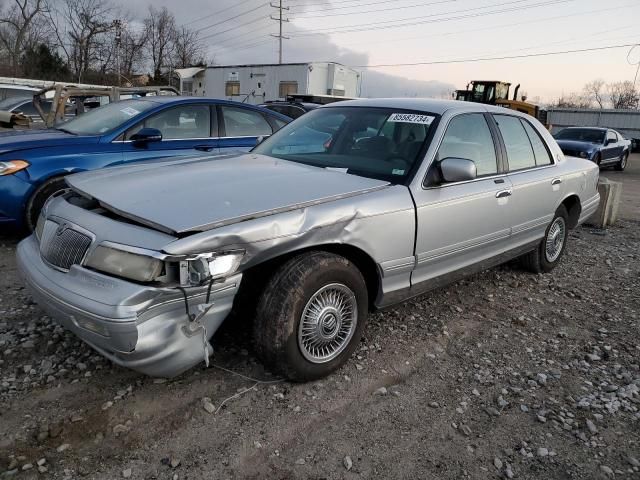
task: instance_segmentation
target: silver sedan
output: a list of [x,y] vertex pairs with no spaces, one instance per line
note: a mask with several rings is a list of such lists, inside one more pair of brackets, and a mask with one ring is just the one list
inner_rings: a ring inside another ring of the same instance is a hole
[[391,305],[472,273],[517,257],[533,272],[550,272],[561,260],[570,230],[588,218],[598,208],[598,167],[587,160],[565,157],[553,138],[535,119],[511,110],[461,102],[411,99],[384,99],[343,102],[322,107],[297,119],[246,154],[166,160],[100,170],[68,177],[69,190],[46,203],[34,234],[18,246],[18,265],[36,301],[55,319],[113,362],[151,375],[172,376],[208,359],[212,352],[211,337],[232,310],[251,318],[256,351],[269,367],[300,382],[325,376],[343,364],[358,346],[369,311]]

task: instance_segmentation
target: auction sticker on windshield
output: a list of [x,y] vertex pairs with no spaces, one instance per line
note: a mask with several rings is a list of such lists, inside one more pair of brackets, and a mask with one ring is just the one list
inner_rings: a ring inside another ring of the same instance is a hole
[[129,116],[134,116],[140,113],[139,111],[131,107],[128,107],[121,109],[121,112]]
[[416,114],[404,113],[395,113],[389,116],[388,122],[405,123],[410,123],[426,125],[430,125],[433,121],[435,117],[433,116]]

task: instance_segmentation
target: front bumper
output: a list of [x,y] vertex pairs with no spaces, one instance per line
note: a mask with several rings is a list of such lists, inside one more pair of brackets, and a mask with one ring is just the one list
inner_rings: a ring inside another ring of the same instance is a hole
[[[39,305],[55,320],[116,364],[153,376],[170,377],[177,375],[204,360],[204,346],[202,329],[190,334],[186,327],[189,323],[185,309],[184,297],[179,290],[141,285],[106,275],[75,265],[66,273],[51,268],[41,259],[37,239],[33,235],[19,243],[17,251],[17,265],[26,285]],[[210,297],[214,304],[202,320],[209,339],[230,312],[241,281],[242,274],[236,274],[213,286]],[[193,313],[197,305],[205,302],[206,287],[187,288],[187,296],[190,308]]]
[[23,225],[23,221],[25,212],[24,209],[28,199],[32,192],[33,186],[27,179],[25,172],[18,172],[12,175],[0,176],[0,229],[6,228],[20,229]]

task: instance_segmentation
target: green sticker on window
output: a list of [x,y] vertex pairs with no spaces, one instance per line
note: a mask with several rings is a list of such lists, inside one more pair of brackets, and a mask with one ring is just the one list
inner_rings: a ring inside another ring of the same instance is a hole
[[405,171],[404,169],[393,169],[392,172],[393,175],[404,175]]

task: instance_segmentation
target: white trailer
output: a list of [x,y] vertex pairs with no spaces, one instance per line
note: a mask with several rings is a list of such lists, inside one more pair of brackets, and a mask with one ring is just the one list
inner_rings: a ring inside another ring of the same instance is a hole
[[178,72],[181,83],[181,90],[183,94],[221,98],[253,104],[258,104],[275,100],[284,100],[287,95],[296,94],[329,95],[356,97],[360,94],[360,73],[341,64],[330,62],[310,62],[309,63],[263,64],[212,66],[201,69],[194,69],[183,76],[182,71]]

